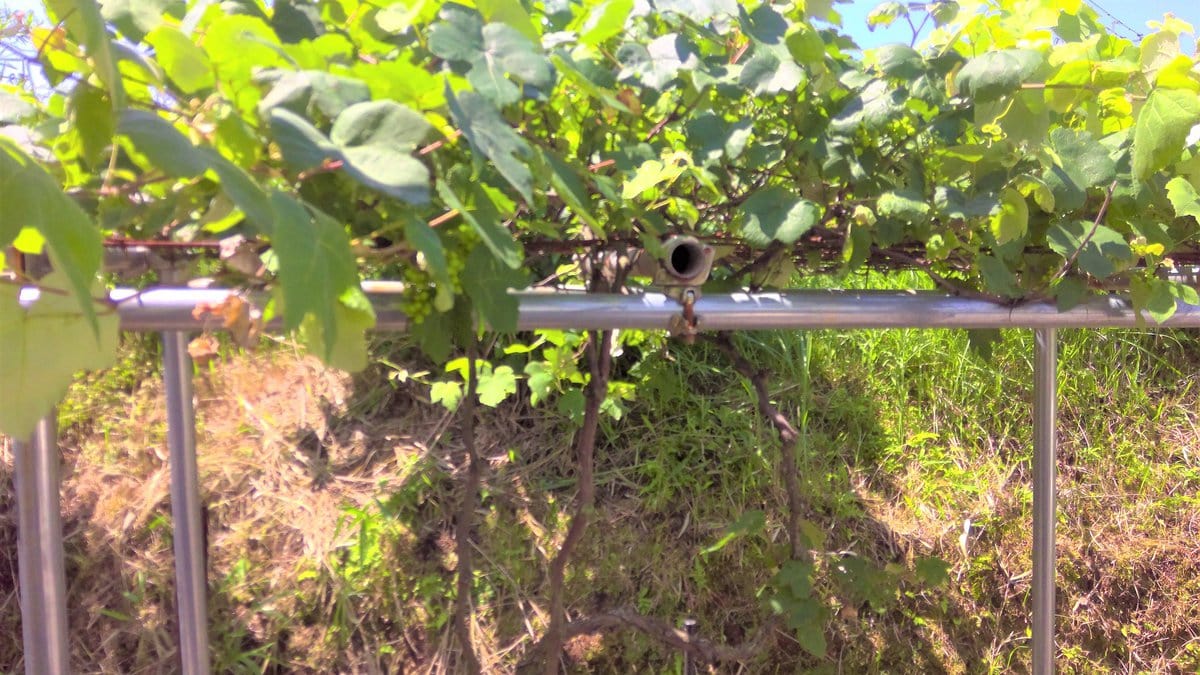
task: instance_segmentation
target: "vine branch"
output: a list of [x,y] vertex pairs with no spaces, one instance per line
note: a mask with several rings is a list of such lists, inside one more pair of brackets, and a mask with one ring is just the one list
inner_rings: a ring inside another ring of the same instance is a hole
[[481,470],[475,435],[477,375],[477,344],[473,334],[467,346],[468,372],[468,386],[463,402],[462,464],[466,471],[457,515],[455,536],[457,561],[456,606],[454,621],[455,631],[461,647],[464,671],[475,675],[481,672],[481,665],[473,647],[470,629],[470,619],[472,614],[471,599],[473,583],[472,549],[470,539],[479,488]]
[[729,332],[720,332],[715,335],[703,335],[704,339],[715,345],[730,361],[736,371],[751,383],[755,391],[758,411],[774,428],[779,438],[781,459],[780,471],[787,496],[788,506],[787,529],[792,559],[800,559],[807,553],[806,547],[800,538],[799,525],[802,506],[797,471],[796,448],[799,434],[789,420],[771,400],[767,379],[768,373],[755,367],[737,348]]
[[[573,514],[563,543],[551,561],[549,568],[549,625],[541,640],[533,647],[532,654],[543,659],[543,671],[549,675],[557,675],[560,652],[567,637],[564,598],[565,571],[571,556],[586,532],[595,498],[594,455],[600,416],[600,408],[606,397],[612,362],[612,331],[589,331],[586,352],[590,378],[585,390],[585,402],[583,422],[575,442],[579,489]],[[592,267],[590,286],[594,291],[611,292],[623,287],[628,268],[618,265],[610,279],[605,278],[602,256],[595,256]]]
[[1107,214],[1117,183],[1115,179],[1108,188],[1104,199],[1091,227],[1080,243],[1051,279],[1051,284],[1063,278],[1070,270],[1083,250],[1095,235]]

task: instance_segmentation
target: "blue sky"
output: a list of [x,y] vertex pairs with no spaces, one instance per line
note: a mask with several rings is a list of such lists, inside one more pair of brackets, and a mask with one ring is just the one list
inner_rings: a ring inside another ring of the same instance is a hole
[[[1123,36],[1133,38],[1131,31],[1146,33],[1150,30],[1146,25],[1148,21],[1160,21],[1166,13],[1171,13],[1196,27],[1200,27],[1200,0],[1083,0],[1095,9],[1106,26]],[[871,10],[879,4],[879,0],[854,0],[848,4],[834,5],[842,15],[844,30],[855,38],[860,46],[867,48],[891,42],[910,42],[912,29],[902,19],[888,29],[878,29],[873,32],[867,29],[866,19]],[[1195,44],[1193,35],[1188,47]]]

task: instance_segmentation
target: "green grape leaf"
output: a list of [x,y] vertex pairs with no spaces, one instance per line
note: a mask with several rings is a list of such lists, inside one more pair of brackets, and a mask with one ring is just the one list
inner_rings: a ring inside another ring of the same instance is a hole
[[[1000,212],[1001,204],[996,195],[987,193],[973,195],[969,197],[956,188],[938,185],[934,192],[934,205],[939,215],[947,218],[964,220],[994,215]],[[889,213],[896,209],[903,211],[905,215],[896,217],[913,222],[922,222],[921,208],[914,203],[895,202],[889,201],[886,209]],[[907,190],[896,193],[907,199],[913,199],[916,195]]]
[[524,371],[530,392],[530,404],[536,406],[551,395],[555,389],[557,379],[554,373],[552,365],[544,361],[531,361],[526,364]]
[[[443,296],[443,289],[449,289],[452,283],[445,251],[441,240],[433,229],[425,221],[410,214],[405,214],[404,221],[405,239],[419,251],[423,254],[427,266],[438,286],[438,295],[440,300]],[[449,295],[449,303],[453,302],[452,289]],[[446,311],[449,307],[436,307],[440,311]]]
[[917,558],[914,563],[914,571],[917,578],[927,586],[933,587],[946,585],[949,581],[951,565],[946,561],[936,557],[927,557],[923,556]]
[[997,121],[1010,141],[1017,143],[1024,143],[1034,147],[1043,144],[1050,124],[1049,112],[1041,96],[1041,92],[1033,91],[1023,91],[1012,97],[1003,114]]
[[448,411],[452,411],[456,410],[463,396],[463,388],[461,384],[457,382],[447,381],[436,381],[431,384],[430,393],[430,397],[431,403],[443,405]]
[[391,101],[373,101],[360,103],[348,107],[338,115],[330,132],[330,140],[335,144],[346,147],[357,146],[393,146],[403,152],[412,151],[432,130],[424,116],[401,104]]
[[925,222],[928,218],[931,208],[918,192],[906,189],[886,192],[879,196],[876,206],[876,211],[880,217],[895,219],[916,224]]
[[380,101],[359,103],[346,108],[336,119],[329,139],[304,118],[285,108],[272,108],[270,112],[271,129],[286,162],[300,170],[317,166],[327,159],[341,159],[347,173],[366,186],[411,204],[423,204],[429,201],[429,171],[423,163],[410,154],[415,146],[428,132],[430,128],[424,117],[395,102]]
[[494,408],[511,395],[515,394],[517,390],[517,379],[514,371],[510,366],[502,365],[496,367],[492,372],[480,374],[477,383],[477,393],[479,402],[486,406]]
[[754,42],[767,47],[778,47],[782,45],[790,23],[769,4],[761,4],[751,12],[747,14],[744,7],[739,7],[738,13],[742,24],[742,29]]
[[146,35],[162,24],[165,17],[183,17],[187,6],[183,0],[102,0],[101,11],[104,20],[114,25],[125,37],[134,42],[142,42]]
[[1200,96],[1193,92],[1181,89],[1156,89],[1151,92],[1137,117],[1133,132],[1132,169],[1136,178],[1143,180],[1179,158],[1192,125],[1200,124]]
[[68,120],[79,136],[82,157],[93,167],[99,163],[112,142],[115,129],[115,121],[111,104],[106,92],[81,82],[70,94],[68,106]]
[[409,154],[388,146],[371,145],[344,148],[342,152],[346,171],[361,183],[378,191],[406,202],[417,205],[429,203],[429,172],[424,164]]
[[486,247],[496,259],[508,268],[515,269],[521,267],[521,252],[512,234],[501,224],[503,219],[487,195],[471,186],[464,186],[474,197],[474,208],[469,208],[456,190],[444,181],[438,180],[436,187],[438,194],[449,207],[458,211],[463,218],[480,236]]
[[719,116],[711,113],[704,113],[689,120],[685,126],[687,132],[686,136],[695,157],[701,165],[706,165],[717,162],[723,157],[733,160],[738,158],[743,152],[753,133],[753,123],[749,120],[740,120],[729,124]]
[[992,233],[998,243],[1002,244],[1024,237],[1028,226],[1029,216],[1028,206],[1023,196],[1016,189],[1006,189],[1001,194],[999,210],[991,216],[990,224]]
[[274,191],[269,200],[275,212],[275,229],[271,247],[278,259],[278,274],[283,300],[285,330],[298,329],[308,314],[316,317],[325,351],[321,356],[327,360],[332,357],[334,346],[339,342],[339,319],[334,308],[348,292],[359,288],[359,274],[344,228],[321,211],[311,208],[285,193]]
[[783,60],[774,52],[766,50],[756,50],[755,54],[746,62],[739,76],[738,84],[759,96],[776,94],[780,92],[790,92],[804,86],[807,81],[807,74],[789,57]]
[[978,101],[988,101],[1016,91],[1022,84],[1031,80],[1041,68],[1046,58],[1039,52],[1026,49],[1006,49],[986,52],[969,60],[957,73],[956,82],[959,89]]
[[538,47],[519,32],[507,24],[489,23],[482,28],[483,51],[475,60],[475,66],[468,74],[468,79],[480,93],[502,105],[514,102],[520,98],[520,90],[504,76],[508,75],[515,76],[519,81],[537,88],[545,88],[553,84],[553,72],[548,60]]
[[617,94],[608,87],[591,80],[592,72],[587,66],[590,62],[579,63],[571,60],[569,55],[560,52],[551,56],[552,62],[565,79],[593,98],[601,101],[610,108],[625,113],[631,113],[630,108],[621,100],[617,98]]
[[124,110],[118,123],[117,131],[130,139],[139,152],[143,153],[155,167],[172,176],[184,178],[192,178],[203,174],[208,168],[208,160],[191,141],[171,123],[153,112],[138,110]]
[[258,104],[260,115],[266,116],[275,107],[284,107],[300,115],[319,113],[330,119],[334,119],[352,106],[369,101],[371,96],[370,88],[360,80],[314,70],[293,71],[270,69],[258,73],[255,79],[261,83],[272,84],[271,88]]
[[550,172],[550,181],[557,194],[570,209],[577,216],[591,227],[597,236],[604,237],[604,226],[592,212],[588,190],[583,181],[574,170],[555,154],[548,150],[541,150],[542,157]]
[[1042,159],[1044,170],[1042,178],[1054,196],[1054,207],[1060,211],[1070,211],[1084,207],[1087,188],[1106,186],[1116,178],[1116,165],[1103,145],[1092,137],[1089,132],[1056,127],[1050,134],[1047,151]]
[[817,224],[821,216],[821,208],[815,203],[796,195],[782,187],[772,186],[756,191],[742,206],[742,234],[751,246],[764,247],[776,240],[784,244],[792,244],[805,232]]
[[501,106],[516,102],[522,97],[519,83],[542,89],[553,84],[553,72],[549,61],[538,45],[516,28],[506,23],[483,23],[477,15],[460,7],[448,6],[442,10],[443,20],[430,28],[429,43],[430,49],[434,54],[450,61],[468,64],[467,78],[478,94]]
[[219,177],[222,190],[258,229],[262,233],[271,235],[275,219],[270,197],[248,173],[219,154],[215,149],[205,147],[196,149],[207,161],[213,172]]
[[306,119],[285,108],[279,107],[271,110],[269,114],[270,129],[272,136],[279,147],[284,161],[294,169],[303,170],[320,165],[327,159],[340,157],[340,150],[319,130]]
[[625,23],[633,9],[634,0],[608,0],[588,13],[585,21],[580,30],[579,37],[580,43],[589,46],[594,47],[622,33]]
[[915,79],[924,73],[925,66],[923,57],[914,48],[901,44],[889,44],[876,48],[873,53],[875,65],[886,75],[908,81]]
[[483,51],[483,40],[482,35],[483,19],[476,13],[456,4],[447,4],[441,9],[440,16],[442,20],[430,27],[428,34],[428,43],[430,51],[437,56],[447,60],[470,63]]
[[1061,280],[1053,289],[1058,311],[1066,311],[1080,304],[1087,297],[1089,290],[1086,282],[1082,278],[1068,277]]
[[531,158],[532,152],[528,144],[508,124],[497,109],[483,97],[473,92],[463,92],[456,97],[447,84],[446,95],[454,121],[475,151],[490,159],[500,173],[527,202],[532,201],[533,180],[531,171],[524,161]]
[[1182,176],[1176,176],[1166,183],[1167,196],[1173,207],[1177,217],[1183,217],[1190,216],[1200,221],[1200,195],[1192,184]]
[[556,407],[556,411],[560,414],[570,419],[572,423],[577,425],[581,423],[584,413],[585,401],[585,397],[581,390],[576,388],[572,388],[564,392],[558,399]]
[[477,0],[476,5],[485,21],[504,24],[516,30],[528,40],[535,44],[540,42],[541,36],[535,27],[532,19],[520,0]]
[[[44,292],[27,311],[19,305],[19,287],[0,284],[0,369],[0,433],[19,439],[29,438],[38,420],[51,412],[65,394],[77,371],[105,368],[115,360],[118,341],[119,322],[115,311],[96,316],[94,311],[82,312],[72,296]],[[75,283],[56,271],[41,280],[45,288],[64,288]],[[104,292],[98,283],[86,287],[87,294]]]
[[[1128,261],[1133,255],[1129,246],[1122,235],[1107,226],[1081,220],[1071,220],[1055,223],[1046,234],[1048,246],[1067,260],[1078,250],[1077,262],[1080,268],[1097,279],[1104,279],[1116,272],[1116,264]],[[1088,233],[1095,230],[1088,239]]]
[[673,81],[681,70],[692,71],[699,65],[699,56],[694,46],[681,34],[671,33],[657,38],[644,46],[638,43],[626,43],[617,51],[616,58],[623,65],[622,76],[633,75],[638,77],[644,85],[660,91]]
[[231,97],[236,107],[245,114],[251,114],[262,97],[259,88],[251,85],[252,78],[255,74],[269,82],[281,76],[281,71],[269,70],[286,65],[296,67],[288,59],[277,37],[261,16],[254,16],[243,14],[216,16],[207,26],[204,35],[203,47],[212,63],[219,81],[231,83],[225,89],[226,95]]
[[365,333],[375,326],[375,314],[366,295],[359,288],[351,288],[346,291],[340,299],[331,306],[334,323],[337,327],[332,344],[327,344],[323,321],[315,314],[307,314],[300,325],[298,333],[300,339],[312,353],[320,355],[327,365],[349,372],[358,372],[364,369],[368,362],[368,348]]
[[463,290],[470,299],[474,308],[486,323],[496,332],[514,333],[517,327],[519,305],[516,297],[508,292],[509,288],[522,289],[527,285],[527,277],[524,271],[510,268],[504,265],[484,247],[476,246],[467,258],[462,278]]
[[976,260],[977,267],[985,287],[996,293],[1008,297],[1018,297],[1022,294],[1012,271],[1004,261],[992,255],[980,255]]
[[998,329],[966,329],[968,344],[968,349],[977,355],[985,362],[992,362],[994,351],[994,347],[1002,341],[1002,332]]
[[360,62],[353,65],[351,73],[368,85],[373,98],[377,100],[392,99],[420,110],[443,109],[446,103],[442,86],[443,78],[439,75],[434,75],[427,70],[402,59],[398,59],[369,64]]
[[124,85],[118,66],[118,57],[107,32],[105,21],[99,6],[95,0],[46,0],[46,5],[58,18],[64,22],[70,34],[86,47],[88,56],[93,62],[96,75],[107,89],[114,109],[119,110],[125,107],[125,96]]
[[1155,76],[1155,86],[1166,89],[1185,89],[1194,92],[1200,92],[1200,75],[1193,71],[1194,64],[1192,58],[1180,53],[1159,70]]
[[1182,283],[1138,275],[1130,278],[1130,292],[1135,308],[1147,312],[1156,323],[1161,324],[1176,313],[1179,301],[1193,306],[1200,304],[1200,296],[1194,288]]
[[375,16],[375,21],[380,28],[388,33],[397,34],[405,33],[412,25],[425,24],[436,15],[439,4],[425,0],[402,0],[381,9]]
[[152,30],[144,39],[155,49],[155,58],[167,76],[184,94],[193,94],[199,91],[212,88],[216,83],[212,65],[204,51],[198,47],[192,39],[173,26],[162,24]]
[[899,16],[907,16],[908,12],[907,7],[903,3],[892,1],[887,1],[877,5],[867,14],[867,24],[869,29],[873,31],[876,27],[886,27],[891,25]]
[[671,183],[683,173],[686,167],[677,161],[669,161],[665,162],[658,159],[651,159],[641,163],[631,177],[623,183],[621,195],[623,199],[632,199],[642,195],[645,191],[664,183]]
[[797,23],[793,25],[792,30],[785,38],[785,43],[788,51],[796,62],[807,65],[811,67],[815,64],[820,64],[824,58],[826,45],[820,33],[810,25]]
[[61,270],[65,275],[83,316],[95,331],[99,330],[91,290],[102,260],[102,236],[86,213],[62,191],[58,183],[30,157],[0,134],[0,219],[0,249],[7,247],[25,226],[35,228],[43,236],[55,269]]
[[[811,621],[796,627],[795,635],[797,641],[803,649],[817,658],[824,658],[828,650],[826,638],[824,632],[823,622]],[[811,603],[815,604],[815,599]]]
[[274,0],[272,6],[271,26],[282,42],[287,43],[296,43],[306,40],[315,40],[325,32],[325,25],[322,21],[318,4],[304,0]]
[[892,89],[884,79],[877,79],[869,82],[862,90],[847,98],[847,102],[831,121],[831,130],[840,133],[849,133],[861,127],[869,131],[877,131],[904,110],[904,102],[908,97],[901,90]]

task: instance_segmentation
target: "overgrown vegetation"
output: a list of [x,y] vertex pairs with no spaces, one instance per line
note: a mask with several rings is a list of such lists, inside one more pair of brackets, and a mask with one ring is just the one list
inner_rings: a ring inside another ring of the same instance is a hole
[[[77,661],[113,671],[168,668],[173,656],[164,564],[171,532],[162,513],[162,416],[145,340],[119,351],[117,306],[99,277],[105,252],[137,243],[174,263],[205,250],[219,283],[248,290],[193,309],[248,346],[261,340],[253,302],[298,342],[209,364],[199,406],[206,438],[217,667],[223,670],[390,670],[405,664],[436,671],[673,669],[677,655],[756,670],[1007,670],[1024,659],[1024,465],[1026,344],[973,334],[994,365],[968,358],[960,334],[695,335],[696,293],[795,286],[799,267],[851,283],[863,269],[919,270],[879,282],[1006,304],[1053,302],[1062,310],[1117,287],[1149,321],[1167,321],[1197,289],[1163,273],[1198,258],[1200,203],[1200,73],[1179,42],[1193,27],[1170,15],[1136,43],[1110,33],[1091,6],[1074,0],[879,5],[872,26],[925,13],[910,42],[861,51],[842,30],[834,2],[423,1],[297,0],[47,0],[48,26],[4,15],[5,48],[52,89],[0,88],[0,431],[24,438],[79,371],[121,365],[76,387],[62,419],[78,470],[71,479],[73,595],[88,612],[76,621]],[[1068,554],[1074,663],[1083,668],[1188,668],[1195,658],[1190,557],[1166,546],[1192,493],[1190,446],[1155,436],[1192,424],[1187,350],[1166,338],[1110,333],[1069,343],[1078,394],[1107,419],[1068,410],[1064,501],[1088,537]],[[633,294],[666,280],[679,304],[681,343],[639,332],[518,331],[516,287]],[[367,277],[402,278],[408,337],[367,356],[377,306],[360,283]],[[683,234],[705,273],[662,277],[662,257]],[[365,373],[351,380],[301,358],[291,345],[301,343],[331,366]],[[1117,494],[1145,509],[1136,521],[1113,520]],[[208,361],[221,352],[208,333],[191,350]],[[673,628],[687,614],[702,622],[695,638]],[[1102,613],[1129,608],[1116,627]]]
[[[749,672],[1011,672],[1028,663],[1030,336],[1007,331],[987,363],[971,352],[965,334],[951,330],[739,335],[733,341],[753,366],[770,374],[771,399],[796,425],[801,534],[812,555],[790,565],[787,495],[778,476],[779,447],[772,427],[758,415],[755,394],[714,345],[651,341],[647,359],[628,346],[613,367],[638,393],[602,419],[595,457],[596,510],[566,575],[564,602],[569,618],[610,617],[567,643],[562,659],[569,672],[676,672],[682,657],[652,630],[692,616],[715,653],[753,642],[758,648],[742,663]],[[199,375],[200,462],[208,519],[213,657],[216,672],[460,671],[460,649],[453,630],[462,426],[429,396],[429,382],[446,378],[404,339],[378,345],[384,360],[353,379],[322,368],[284,343],[256,354],[230,355]],[[1069,672],[1194,672],[1200,665],[1199,460],[1195,427],[1200,404],[1191,376],[1199,364],[1195,336],[1167,331],[1071,332],[1063,334],[1059,556],[1060,666]],[[129,364],[75,386],[65,409],[77,417],[64,442],[69,471],[65,483],[73,658],[80,671],[151,672],[173,667],[175,636],[162,403],[155,379],[146,379],[127,400],[95,396],[143,372],[146,342],[128,345]],[[469,629],[484,672],[505,672],[523,664],[548,623],[546,567],[566,532],[577,482],[570,412],[530,406],[524,382],[515,395],[478,413],[481,498],[475,510]],[[7,595],[0,663],[20,664],[15,594]],[[791,631],[773,618],[779,610],[807,612],[811,625]],[[496,347],[491,362],[519,370],[528,356]],[[626,631],[642,615],[661,623]],[[3,537],[14,538],[10,509]]]

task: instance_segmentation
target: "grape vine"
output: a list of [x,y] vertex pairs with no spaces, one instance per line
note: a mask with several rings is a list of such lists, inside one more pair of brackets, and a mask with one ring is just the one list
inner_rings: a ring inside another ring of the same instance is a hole
[[[1200,303],[1195,288],[1168,279],[1163,271],[1200,260],[1200,67],[1179,42],[1194,27],[1169,14],[1136,43],[1111,32],[1082,0],[969,0],[937,3],[917,18],[905,3],[885,2],[870,14],[872,26],[907,20],[914,42],[861,50],[843,30],[835,2],[471,0],[149,0],[142,2],[46,0],[47,26],[22,21],[3,36],[50,90],[0,82],[0,248],[13,252],[0,265],[0,432],[24,437],[61,396],[76,369],[101,367],[115,355],[117,324],[99,281],[105,244],[204,248],[239,237],[259,264],[226,263],[225,279],[263,285],[285,328],[334,365],[362,365],[374,313],[359,285],[364,278],[400,278],[415,338],[439,362],[477,342],[477,327],[515,333],[516,303],[506,290],[531,285],[595,285],[582,259],[632,246],[652,249],[667,234],[691,234],[718,250],[711,289],[786,287],[800,268],[841,275],[878,265],[918,267],[942,289],[1008,303],[1050,300],[1067,309],[1093,293],[1126,288],[1136,306],[1161,322],[1182,302]],[[599,339],[548,331],[529,338],[530,366],[522,373],[486,365],[465,380],[486,406],[513,394],[523,379],[535,399],[578,414],[588,382],[577,361]],[[48,255],[55,273],[39,280],[27,277],[14,255]],[[37,283],[46,301],[29,310],[16,301],[21,287]],[[602,398],[609,414],[619,413],[621,383],[613,380]],[[456,403],[463,394],[447,382],[434,399]],[[555,643],[565,635],[560,606],[552,618]]]

